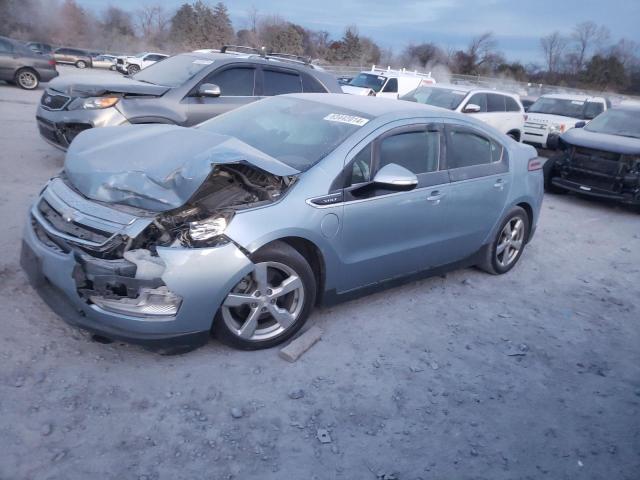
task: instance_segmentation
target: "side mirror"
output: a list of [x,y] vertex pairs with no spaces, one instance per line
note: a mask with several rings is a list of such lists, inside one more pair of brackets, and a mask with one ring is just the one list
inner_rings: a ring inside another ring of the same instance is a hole
[[463,113],[477,113],[481,111],[481,107],[479,105],[475,104],[467,104],[463,110]]
[[205,97],[218,97],[221,95],[221,91],[220,87],[215,84],[205,83],[200,85],[197,92],[198,96]]
[[418,183],[418,178],[414,173],[399,165],[391,163],[384,166],[378,171],[373,180],[374,184],[387,188],[397,190],[410,190],[416,187]]
[[576,122],[574,126],[576,128],[583,128],[586,124],[586,122],[584,121],[578,121],[580,122]]

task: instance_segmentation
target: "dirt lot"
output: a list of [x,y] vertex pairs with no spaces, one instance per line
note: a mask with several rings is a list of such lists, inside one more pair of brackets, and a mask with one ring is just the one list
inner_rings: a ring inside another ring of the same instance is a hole
[[[279,359],[276,349],[250,353],[231,350],[213,341],[205,347],[183,356],[163,357],[129,345],[93,343],[87,335],[66,325],[35,296],[18,264],[20,239],[27,209],[44,182],[63,166],[63,155],[38,138],[34,116],[41,90],[28,92],[0,84],[0,217],[3,229],[0,239],[0,292],[3,299],[0,320],[0,479],[284,479],[639,479],[640,471],[640,215],[633,211],[572,196],[546,196],[538,232],[514,272],[495,278],[470,268],[315,312],[310,321],[324,330],[323,340],[294,365]],[[332,441],[323,445],[317,437],[317,429],[327,429]],[[242,418],[233,418],[230,410],[241,409]]]

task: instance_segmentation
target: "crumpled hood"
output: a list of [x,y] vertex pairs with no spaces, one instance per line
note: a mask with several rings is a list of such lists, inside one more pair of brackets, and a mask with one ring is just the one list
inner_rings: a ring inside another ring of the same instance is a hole
[[610,152],[628,155],[640,155],[640,139],[596,132],[591,132],[582,128],[575,128],[568,131],[561,136],[562,140],[571,145]]
[[49,83],[49,88],[66,94],[73,97],[79,96],[83,97],[100,96],[109,93],[118,93],[140,95],[160,96],[167,92],[170,88],[165,86],[149,84],[126,77],[120,77],[113,75],[99,75],[94,77],[67,75],[56,78]]
[[95,128],[83,132],[76,137],[68,150],[64,167],[67,177],[74,187],[87,197],[94,200],[128,205],[156,212],[161,212],[177,208],[185,204],[208,177],[214,164],[247,163],[278,176],[296,175],[300,172],[233,137],[214,134],[201,129],[166,125],[134,125],[130,126]]

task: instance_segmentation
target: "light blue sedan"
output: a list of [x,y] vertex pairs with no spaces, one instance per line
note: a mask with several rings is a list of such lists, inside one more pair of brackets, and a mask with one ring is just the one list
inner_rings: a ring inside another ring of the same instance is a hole
[[515,266],[535,231],[543,195],[542,163],[531,146],[520,144],[483,123],[457,113],[404,101],[334,94],[302,94],[273,97],[240,108],[191,128],[166,125],[145,125],[92,129],[80,134],[69,149],[63,172],[50,181],[32,207],[23,238],[22,265],[40,294],[65,320],[109,339],[121,339],[167,351],[183,351],[206,343],[212,331],[224,342],[243,349],[267,348],[289,339],[301,328],[316,304],[326,304],[452,268],[475,265],[492,274],[505,274]]

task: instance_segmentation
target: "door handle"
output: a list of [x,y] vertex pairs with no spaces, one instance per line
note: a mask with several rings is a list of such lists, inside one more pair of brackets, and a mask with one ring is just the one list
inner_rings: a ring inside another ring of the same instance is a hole
[[503,190],[506,183],[506,182],[503,181],[503,179],[499,179],[493,184],[494,188],[496,188],[500,190]]
[[432,191],[428,197],[427,196],[427,201],[433,202],[435,205],[439,204],[441,199],[443,198],[444,194],[437,190],[436,191]]

